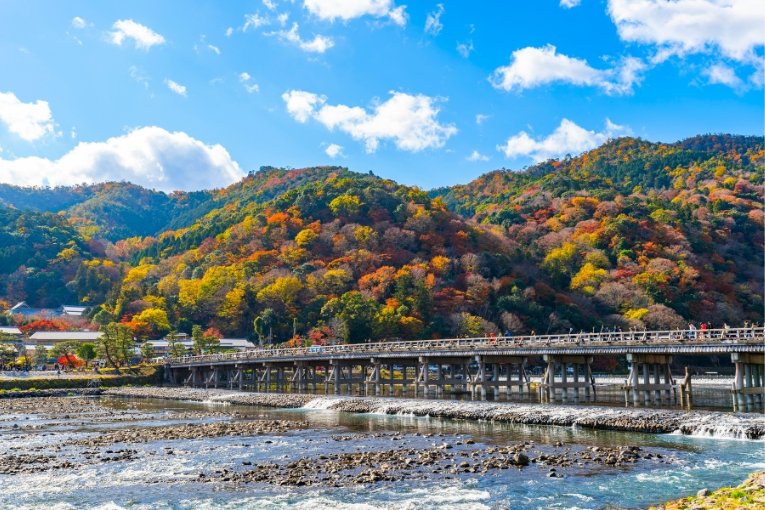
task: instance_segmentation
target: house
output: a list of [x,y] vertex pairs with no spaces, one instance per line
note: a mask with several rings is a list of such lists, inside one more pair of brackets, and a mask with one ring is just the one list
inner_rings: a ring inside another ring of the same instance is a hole
[[[220,338],[220,350],[230,350],[243,351],[248,349],[252,349],[255,347],[252,343],[245,339],[235,338]],[[147,341],[152,347],[156,355],[160,356],[169,353],[169,342],[167,338],[160,340],[149,340]],[[185,334],[182,339],[176,339],[176,343],[182,345],[187,352],[191,352],[193,347],[193,341]]]
[[65,316],[82,316],[88,308],[87,306],[79,305],[63,305],[58,309],[60,315]]
[[23,335],[20,329],[16,327],[9,327],[3,326],[1,327],[0,328],[0,334],[13,336],[14,337],[19,338]]
[[59,343],[72,341],[77,342],[96,342],[104,334],[99,331],[57,331],[53,332],[49,331],[39,331],[30,336],[30,344],[39,345],[51,346]]
[[63,305],[57,308],[38,308],[29,306],[25,301],[20,301],[6,312],[10,315],[34,316],[55,317],[80,317],[87,311],[89,307],[81,305]]
[[35,316],[53,316],[60,315],[56,309],[42,308],[31,307],[24,301],[20,301],[6,312],[10,315]]

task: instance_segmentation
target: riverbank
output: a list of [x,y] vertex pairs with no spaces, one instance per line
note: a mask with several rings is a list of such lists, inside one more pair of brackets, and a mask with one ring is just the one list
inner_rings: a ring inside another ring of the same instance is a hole
[[757,440],[765,439],[765,416],[758,414],[727,413],[700,411],[683,411],[585,406],[559,406],[543,404],[525,404],[368,397],[342,397],[295,394],[268,394],[233,391],[171,387],[125,387],[105,390],[104,394],[132,398],[155,398],[172,400],[221,403],[282,408],[310,408],[355,413],[371,413],[393,415],[425,416],[461,420],[476,420],[531,425],[550,425],[630,432],[653,433],[674,433],[686,435]]
[[757,472],[749,476],[746,481],[736,487],[727,487],[712,491],[705,489],[700,490],[696,496],[685,498],[667,503],[658,507],[651,507],[651,510],[683,510],[687,509],[704,510],[732,509],[753,510],[765,508],[765,472]]
[[77,372],[57,373],[52,371],[42,372],[35,372],[30,376],[18,376],[10,377],[6,375],[0,379],[0,398],[6,396],[14,396],[17,392],[45,390],[78,389],[104,387],[116,387],[130,385],[137,385],[160,384],[162,377],[162,368],[154,365],[146,365],[124,369],[119,374],[113,369],[103,369],[100,373],[92,372]]

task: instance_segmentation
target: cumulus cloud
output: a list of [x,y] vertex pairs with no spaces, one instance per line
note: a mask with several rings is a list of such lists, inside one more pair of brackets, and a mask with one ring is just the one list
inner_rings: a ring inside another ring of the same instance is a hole
[[399,26],[405,26],[407,21],[405,6],[396,6],[392,0],[355,0],[351,1],[341,0],[304,0],[304,7],[312,14],[323,20],[333,21],[338,20],[347,21],[367,15],[375,17],[387,17],[395,24]]
[[272,0],[263,0],[263,5],[269,10],[274,11],[276,8],[276,3]]
[[569,9],[579,6],[581,2],[581,0],[560,0],[560,1],[559,5],[564,8]]
[[433,36],[437,36],[443,28],[443,25],[440,21],[440,19],[443,14],[445,10],[444,5],[440,3],[436,5],[436,10],[428,14],[426,18],[425,27],[425,32]]
[[335,158],[342,155],[343,147],[337,144],[331,144],[326,147],[325,152],[330,158]]
[[632,57],[625,58],[614,68],[601,70],[591,67],[586,60],[571,57],[557,52],[556,46],[547,45],[539,48],[527,47],[514,51],[509,65],[497,68],[489,79],[494,87],[508,91],[517,91],[555,83],[567,83],[580,86],[590,86],[599,88],[609,95],[630,94],[634,86],[642,80],[642,73],[647,67],[640,59]]
[[316,35],[312,40],[304,40],[299,33],[299,27],[297,23],[293,23],[291,29],[287,31],[283,30],[264,34],[270,36],[276,36],[299,47],[303,51],[322,54],[334,46],[334,42],[332,38],[321,35]]
[[169,90],[170,90],[176,94],[181,95],[179,96],[187,97],[187,87],[176,82],[170,79],[165,79],[165,83]]
[[161,45],[165,43],[165,39],[162,35],[143,25],[136,22],[131,19],[117,20],[113,25],[114,31],[110,33],[110,40],[113,44],[121,46],[127,39],[133,40],[136,48],[140,49],[147,50],[156,45]]
[[487,156],[482,154],[476,150],[473,150],[471,154],[466,158],[469,161],[473,162],[482,161],[484,162],[489,160],[490,158]]
[[548,136],[541,138],[532,138],[525,130],[508,138],[504,145],[497,145],[497,150],[503,153],[507,158],[528,157],[537,162],[559,157],[569,154],[574,155],[594,148],[615,137],[628,135],[631,131],[627,128],[613,123],[607,119],[605,129],[600,132],[593,131],[585,129],[570,120],[564,118],[556,129]]
[[259,85],[251,81],[251,76],[246,72],[242,72],[239,76],[239,80],[247,92],[251,94],[259,92]]
[[608,0],[608,12],[617,29],[620,38],[625,41],[654,45],[658,49],[653,61],[662,62],[671,56],[716,51],[725,57],[738,61],[750,61],[756,58],[755,50],[763,46],[763,28],[765,24],[765,10],[760,0]]
[[325,102],[326,98],[321,97],[316,94],[305,91],[297,90],[291,90],[283,93],[282,98],[285,102],[289,114],[296,120],[301,123],[306,123],[314,113],[317,105]]
[[299,122],[304,123],[311,118],[331,130],[337,129],[350,135],[353,139],[364,142],[366,151],[371,153],[376,151],[381,141],[390,140],[401,150],[415,152],[429,148],[438,148],[443,146],[448,138],[458,131],[454,125],[440,123],[437,118],[439,111],[437,105],[438,99],[423,95],[414,95],[398,92],[391,92],[391,97],[386,101],[374,104],[370,110],[356,106],[326,104],[326,97],[302,90],[289,90],[282,95],[289,114]]
[[28,103],[22,102],[13,92],[0,92],[0,123],[5,125],[8,131],[18,136],[25,141],[34,141],[54,132],[54,125],[51,110],[47,101],[39,100]]
[[83,18],[79,16],[75,16],[71,21],[71,26],[76,29],[83,29],[87,27],[87,23]]
[[169,132],[161,128],[152,126],[137,129],[125,135],[111,138],[103,142],[82,142],[61,158],[54,160],[37,157],[27,157],[10,160],[0,159],[0,181],[23,186],[40,185],[51,186],[110,181],[126,181],[166,191],[206,189],[228,185],[242,178],[244,173],[222,145],[207,145],[183,132]]
[[744,85],[743,81],[738,77],[732,68],[722,63],[718,63],[711,66],[702,73],[708,78],[710,84],[720,84],[728,86],[735,89],[742,89]]

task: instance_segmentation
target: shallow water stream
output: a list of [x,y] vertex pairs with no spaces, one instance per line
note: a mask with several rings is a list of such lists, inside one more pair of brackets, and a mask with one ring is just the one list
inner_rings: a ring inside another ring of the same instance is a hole
[[[49,455],[56,462],[70,458],[77,465],[26,473],[0,474],[0,508],[37,509],[147,509],[390,508],[639,508],[708,488],[739,483],[752,471],[765,469],[765,441],[755,441],[597,431],[568,427],[516,425],[375,414],[353,414],[314,409],[277,409],[157,400],[135,400],[105,397],[91,400],[95,412],[91,419],[65,409],[33,413],[8,414],[0,420],[0,456],[30,453]],[[344,486],[284,487],[260,483],[234,484],[221,481],[200,481],[199,474],[220,471],[239,472],[263,462],[287,463],[302,457],[311,458],[341,453],[409,448],[423,450],[448,442],[458,455],[470,440],[476,443],[469,448],[491,448],[532,441],[539,451],[550,452],[595,447],[636,446],[663,459],[614,468],[596,464],[558,468],[561,478],[548,478],[549,466],[536,465],[478,473],[440,474],[417,480],[383,481],[371,484]],[[94,447],[69,444],[118,427],[142,428],[198,421],[211,422],[229,419],[233,415],[238,420],[253,419],[302,421],[305,427],[282,435],[172,440]],[[99,453],[100,462],[84,460],[84,452]],[[119,450],[131,451],[127,458],[120,458]]]

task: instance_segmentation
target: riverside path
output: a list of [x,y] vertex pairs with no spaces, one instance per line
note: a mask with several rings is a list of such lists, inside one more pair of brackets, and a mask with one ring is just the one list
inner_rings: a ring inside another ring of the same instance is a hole
[[687,374],[681,382],[673,377],[670,368],[673,355],[730,355],[736,370],[731,392],[734,409],[762,411],[765,404],[765,327],[699,330],[643,331],[465,338],[333,345],[292,348],[262,348],[233,353],[210,354],[163,359],[169,382],[194,386],[258,391],[365,395],[395,395],[396,387],[417,396],[443,395],[447,393],[469,393],[474,398],[486,398],[490,391],[496,396],[532,391],[527,366],[529,357],[543,357],[546,367],[538,390],[543,402],[560,398],[595,399],[595,384],[591,367],[594,357],[626,357],[630,370],[623,387],[626,402],[646,404],[680,401],[691,397],[691,377]]

